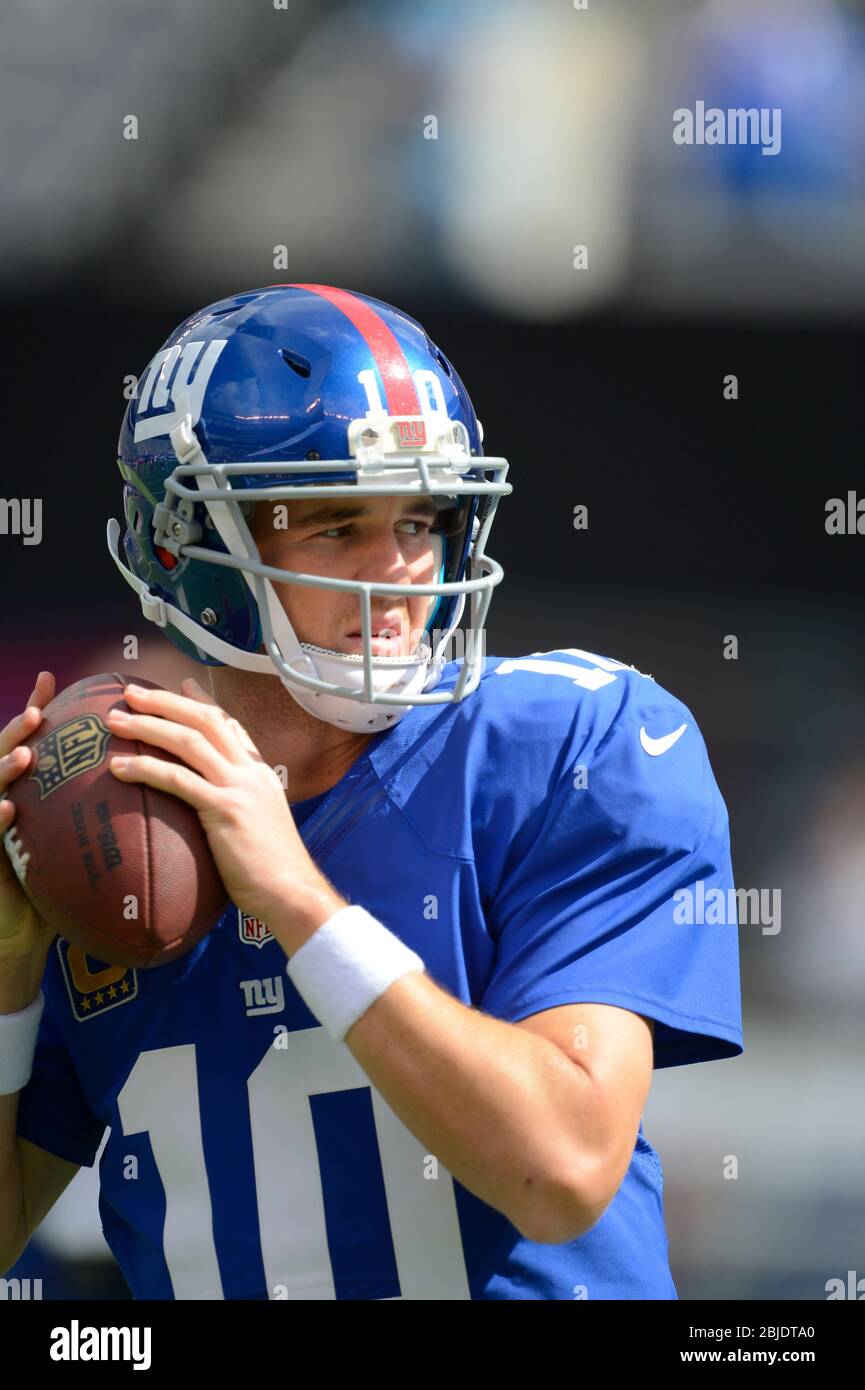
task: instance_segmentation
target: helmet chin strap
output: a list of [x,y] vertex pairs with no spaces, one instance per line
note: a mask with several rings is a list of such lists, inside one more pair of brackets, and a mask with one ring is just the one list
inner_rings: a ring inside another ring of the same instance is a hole
[[[350,691],[364,691],[365,661],[363,654],[349,654],[298,641],[296,634],[269,580],[263,580],[268,608],[267,615],[262,615],[265,632],[265,647],[274,659],[270,643],[274,641],[279,654],[289,667],[306,671],[320,680],[341,685]],[[350,699],[340,695],[311,689],[293,681],[289,673],[282,670],[274,660],[283,684],[296,701],[313,716],[342,728],[357,732],[375,732],[393,725],[407,712],[410,706]],[[419,692],[427,687],[428,670],[432,654],[428,644],[420,642],[411,656],[378,658],[373,661],[372,686],[377,695],[391,691],[405,695]],[[296,645],[297,655],[289,657],[287,653]]]

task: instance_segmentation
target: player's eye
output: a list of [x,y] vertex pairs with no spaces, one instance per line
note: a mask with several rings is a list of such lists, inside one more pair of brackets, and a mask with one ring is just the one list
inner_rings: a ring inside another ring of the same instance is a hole
[[[400,526],[408,525],[419,529],[410,534],[419,536],[432,529],[431,524],[425,520],[410,518],[401,518]],[[314,537],[336,538],[352,529],[350,524],[338,526],[333,526],[314,533]]]

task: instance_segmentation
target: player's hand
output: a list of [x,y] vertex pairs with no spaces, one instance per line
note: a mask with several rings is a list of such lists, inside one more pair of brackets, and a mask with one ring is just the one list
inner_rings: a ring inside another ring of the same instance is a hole
[[317,887],[324,881],[299,836],[284,789],[275,771],[263,760],[247,731],[192,680],[183,681],[184,696],[165,690],[125,688],[124,699],[134,712],[111,711],[106,722],[113,733],[151,744],[178,757],[180,764],[145,754],[110,758],[111,771],[122,780],[139,781],[179,797],[197,810],[226,891],[236,907],[267,922],[269,913],[281,910],[307,887]]
[[[17,963],[45,953],[55,933],[38,915],[20,885],[5,847],[0,847],[0,965],[5,962]],[[31,750],[20,745],[39,727],[43,717],[43,708],[55,695],[55,678],[50,671],[39,672],[36,684],[24,711],[13,718],[0,733],[0,836],[14,823],[15,807],[11,800],[5,799],[7,790],[30,765],[32,755]]]

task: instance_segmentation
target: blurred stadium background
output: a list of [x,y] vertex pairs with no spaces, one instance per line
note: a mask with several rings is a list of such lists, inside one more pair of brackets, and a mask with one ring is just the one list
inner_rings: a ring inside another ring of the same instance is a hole
[[[22,708],[40,667],[54,670],[59,686],[122,662],[122,636],[140,636],[139,673],[178,689],[187,664],[141,617],[105,550],[105,519],[122,513],[114,457],[127,377],[138,374],[175,324],[210,300],[275,281],[325,282],[379,296],[419,318],[458,366],[485,426],[487,451],[509,457],[515,494],[500,505],[490,547],[508,575],[491,608],[488,651],[513,654],[574,645],[629,661],[681,696],[699,718],[730,813],[738,885],[782,890],[781,932],[741,926],[745,1055],[737,1060],[656,1072],[644,1124],[663,1161],[673,1273],[682,1299],[823,1299],[827,1279],[865,1270],[862,980],[865,976],[865,727],[864,539],[825,533],[825,502],[863,487],[863,311],[865,307],[865,17],[862,5],[831,0],[612,0],[439,0],[431,6],[333,0],[124,0],[7,0],[0,18],[0,282],[4,497],[43,497],[43,543],[2,535],[2,722]],[[97,1168],[81,1171],[11,1274],[43,1278],[44,1297],[128,1297],[100,1232]],[[695,104],[782,109],[782,151],[768,158],[755,146],[676,146],[672,111]],[[723,379],[736,374],[739,399],[723,399]],[[573,529],[576,505],[588,506],[588,530]],[[725,1156],[738,1157],[739,1179],[724,1180]],[[738,660],[722,655],[729,634],[739,638]],[[587,246],[588,269],[573,268],[578,245]]]

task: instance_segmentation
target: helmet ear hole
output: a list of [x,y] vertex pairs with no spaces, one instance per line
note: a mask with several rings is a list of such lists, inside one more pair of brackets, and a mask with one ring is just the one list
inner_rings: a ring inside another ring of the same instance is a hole
[[430,351],[448,377],[452,377],[453,373],[450,364],[440,349],[427,336],[427,343]]
[[123,492],[124,511],[129,530],[138,536],[142,536],[145,528],[144,517],[140,493],[131,486],[125,485]]
[[311,365],[309,361],[298,353],[282,347],[280,351],[284,362],[299,376],[304,379],[308,379],[311,374]]

